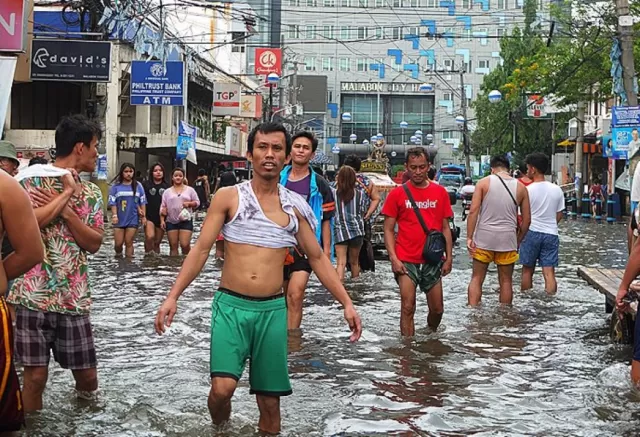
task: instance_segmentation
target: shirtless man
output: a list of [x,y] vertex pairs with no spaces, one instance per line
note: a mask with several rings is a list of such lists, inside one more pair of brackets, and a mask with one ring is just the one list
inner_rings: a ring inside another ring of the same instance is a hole
[[18,377],[13,362],[13,327],[4,295],[8,282],[20,276],[42,261],[44,257],[44,252],[37,220],[32,209],[29,197],[16,180],[4,172],[0,171],[0,236],[6,234],[14,250],[0,265],[0,433],[19,430],[24,422],[24,414]]
[[251,394],[256,394],[260,414],[259,427],[262,432],[277,434],[281,429],[280,397],[292,394],[287,365],[287,309],[282,291],[283,269],[290,247],[298,244],[303,248],[316,275],[323,284],[344,307],[344,316],[352,330],[351,341],[357,341],[361,334],[360,318],[329,259],[323,252],[316,238],[315,227],[319,225],[312,210],[303,198],[278,184],[280,173],[292,146],[291,137],[281,124],[262,123],[249,134],[247,158],[254,166],[254,179],[238,185],[220,189],[214,197],[206,216],[200,236],[185,261],[176,281],[158,312],[155,323],[156,331],[161,334],[170,326],[176,313],[178,298],[202,270],[218,235],[222,229],[225,243],[225,261],[218,290],[213,298],[210,366],[211,384],[208,405],[213,423],[217,425],[227,421],[231,412],[231,399],[244,369],[247,358],[251,358],[250,379]]

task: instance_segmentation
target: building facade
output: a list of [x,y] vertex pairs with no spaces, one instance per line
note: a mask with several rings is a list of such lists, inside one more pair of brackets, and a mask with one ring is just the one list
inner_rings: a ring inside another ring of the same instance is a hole
[[[282,8],[283,38],[287,56],[298,62],[297,74],[327,75],[328,109],[324,131],[328,142],[348,144],[350,134],[356,134],[356,145],[378,133],[384,134],[386,144],[407,144],[415,131],[423,131],[423,144],[427,145],[427,134],[433,135],[433,142],[438,150],[437,159],[439,164],[463,162],[461,131],[455,118],[462,114],[462,97],[468,107],[477,97],[485,75],[501,63],[500,39],[511,34],[512,28],[524,25],[523,0],[284,0]],[[538,25],[546,27],[549,0],[539,0]],[[470,107],[467,114],[469,129],[474,127],[474,113]],[[351,113],[351,121],[342,120],[341,115],[346,112]],[[289,61],[287,75],[296,67]],[[400,127],[400,121],[408,122],[406,130]],[[429,83],[425,93],[418,86]]]

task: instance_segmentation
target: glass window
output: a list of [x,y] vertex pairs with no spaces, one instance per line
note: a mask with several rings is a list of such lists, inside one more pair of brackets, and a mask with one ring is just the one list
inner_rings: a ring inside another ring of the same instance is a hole
[[452,59],[445,59],[444,62],[444,67],[446,71],[452,71],[454,63]]
[[323,0],[323,3],[324,7],[335,7],[335,0]]
[[359,0],[359,3],[360,7],[365,8],[369,7],[368,6],[368,0]]
[[398,40],[401,39],[402,33],[401,35],[402,29],[401,27],[394,27],[392,30],[392,37],[394,40]]
[[393,7],[399,8],[400,6],[401,8],[401,0],[393,0]]
[[368,71],[368,66],[367,59],[358,59],[357,62],[357,71],[360,72],[364,72]]
[[350,30],[349,26],[342,26],[340,32],[340,37],[342,40],[346,40],[350,39]]
[[472,30],[470,29],[466,29],[464,30],[463,31],[463,37],[467,39],[467,41],[471,41],[472,39]]
[[503,37],[505,34],[505,29],[503,28],[498,28],[497,30],[496,28],[496,33],[497,37]]
[[317,7],[317,0],[306,0],[306,5],[309,7]]
[[308,57],[304,59],[305,65],[305,71],[316,71],[316,58],[314,57]]
[[375,35],[376,39],[380,39],[383,38],[383,29],[381,26],[377,26],[375,30]]
[[479,68],[485,69],[489,69],[490,67],[489,60],[479,60],[478,65]]
[[332,58],[323,58],[322,61],[322,71],[333,71],[333,69]]
[[297,25],[289,25],[288,34],[288,39],[298,39],[299,37],[299,26]]
[[366,39],[367,37],[367,30],[369,30],[365,27],[358,27],[357,30],[357,38],[361,40]]
[[348,58],[342,58],[341,60],[340,58],[339,69],[341,71],[350,71],[350,59]]
[[384,7],[385,3],[385,0],[375,0],[375,8],[380,8]]
[[419,36],[420,32],[420,28],[418,27],[409,27],[405,28],[405,35],[412,35]]
[[316,35],[316,26],[314,25],[307,25],[306,28],[306,38],[309,39],[315,39]]
[[506,9],[505,2],[505,0],[497,0],[497,8],[500,9]]
[[341,7],[350,7],[350,2],[351,4],[350,0],[341,0],[341,4],[340,2]]
[[471,9],[472,7],[472,0],[462,0],[462,8],[465,9]]
[[451,92],[444,92],[443,95],[443,100],[450,101],[454,100],[453,99],[453,93]]

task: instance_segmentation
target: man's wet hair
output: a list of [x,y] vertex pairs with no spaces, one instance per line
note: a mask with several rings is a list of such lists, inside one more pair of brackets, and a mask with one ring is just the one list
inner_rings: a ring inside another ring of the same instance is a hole
[[344,165],[347,165],[351,167],[358,173],[361,169],[361,160],[357,155],[353,154],[349,155],[345,158]]
[[287,157],[291,153],[292,143],[291,136],[287,130],[282,124],[273,122],[264,122],[255,127],[249,134],[248,139],[247,149],[249,153],[253,153],[255,139],[258,133],[266,134],[275,133],[279,132],[284,134],[285,138],[286,152]]
[[312,152],[316,151],[318,147],[318,141],[316,137],[312,132],[306,131],[298,131],[292,138],[292,144],[299,138],[305,138],[309,140],[311,142],[312,146]]
[[421,156],[424,156],[428,164],[430,161],[429,156],[428,154],[423,147],[415,147],[407,150],[406,153],[405,160],[405,164],[408,164],[410,158],[413,157],[417,158]]
[[549,166],[549,158],[544,153],[536,152],[526,156],[525,161],[526,164],[537,169],[540,173],[545,174],[547,173]]
[[502,167],[506,169],[510,169],[510,163],[508,158],[504,155],[496,155],[491,158],[490,163],[490,168],[495,168]]
[[79,114],[63,117],[57,126],[55,133],[55,154],[56,158],[66,157],[72,154],[74,148],[77,143],[81,143],[89,147],[94,137],[99,141],[102,139],[102,131],[100,125],[96,122],[87,118],[86,116]]

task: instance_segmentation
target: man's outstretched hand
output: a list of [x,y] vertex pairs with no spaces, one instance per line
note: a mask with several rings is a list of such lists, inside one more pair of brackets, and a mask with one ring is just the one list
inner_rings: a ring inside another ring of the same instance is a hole
[[174,317],[177,311],[177,302],[175,298],[167,297],[161,306],[157,314],[155,322],[155,329],[158,335],[162,335],[165,331],[165,326],[170,327]]
[[352,332],[350,339],[351,342],[355,342],[359,340],[361,336],[362,332],[362,327],[360,318],[358,314],[352,304],[344,308],[344,317],[348,324]]

